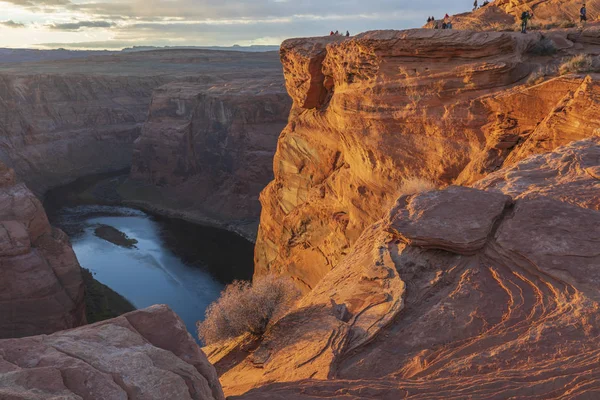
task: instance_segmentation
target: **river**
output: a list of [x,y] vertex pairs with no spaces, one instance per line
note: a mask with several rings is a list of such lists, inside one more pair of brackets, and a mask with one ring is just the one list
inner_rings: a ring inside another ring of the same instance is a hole
[[[203,319],[206,309],[219,295],[225,284],[235,279],[250,279],[252,272],[252,244],[235,234],[219,229],[199,226],[182,221],[152,216],[141,211],[125,207],[96,205],[81,205],[58,208],[51,213],[51,222],[66,232],[70,236],[73,248],[81,265],[91,271],[95,279],[122,295],[137,308],[144,308],[156,304],[167,304],[182,318],[190,332],[195,337],[196,321]],[[111,227],[125,234],[132,245],[118,244],[98,235],[97,227]]]

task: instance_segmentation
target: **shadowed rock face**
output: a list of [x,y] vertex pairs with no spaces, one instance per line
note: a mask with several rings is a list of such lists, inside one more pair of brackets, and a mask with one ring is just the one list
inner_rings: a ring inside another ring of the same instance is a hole
[[[245,399],[279,398],[294,399],[325,398],[390,398],[441,399],[455,396],[473,398],[534,398],[593,397],[600,386],[597,364],[600,335],[599,303],[600,263],[600,215],[591,199],[598,196],[599,180],[591,174],[600,164],[597,152],[600,140],[593,138],[559,148],[554,152],[532,157],[496,173],[475,185],[486,191],[454,186],[445,189],[401,197],[385,218],[366,229],[345,258],[329,272],[299,304],[270,329],[265,338],[242,362],[231,363],[231,359],[211,349],[210,358],[222,370],[221,381],[227,393]],[[346,306],[349,317],[341,321],[333,304]],[[328,379],[324,383],[310,379]]]
[[51,227],[41,203],[23,183],[16,183],[13,171],[0,163],[0,338],[19,337],[53,332],[86,324],[83,283],[79,264],[71,248],[68,238],[62,231]]
[[[219,109],[219,104],[207,107],[208,117],[195,116],[195,122],[201,125],[192,129],[197,136],[200,129],[210,129],[204,135],[209,141],[196,147],[217,146],[222,153],[230,156],[232,147],[221,149],[226,131],[232,136],[248,135],[250,144],[256,140],[258,150],[252,151],[245,164],[251,172],[266,157],[260,151],[273,155],[275,147],[275,134],[284,124],[287,117],[285,94],[276,88],[282,85],[281,68],[276,53],[252,53],[198,50],[159,50],[23,64],[0,64],[0,132],[1,142],[0,159],[15,169],[18,176],[38,195],[42,195],[50,188],[68,183],[87,175],[121,170],[131,166],[134,140],[139,136],[148,115],[154,90],[170,82],[188,82],[191,93],[188,97],[209,95],[211,89],[223,93],[230,91],[229,101],[220,96],[227,111]],[[177,131],[195,108],[191,104],[187,114],[179,115],[176,103],[160,104],[165,92],[159,90],[150,113],[154,122],[164,116],[169,104],[173,116],[171,132]],[[204,172],[211,180],[218,181],[223,177],[215,172],[224,170],[217,157],[203,157],[217,151],[213,149],[193,159],[196,164],[202,159]],[[165,170],[175,180],[189,172],[190,154],[186,160],[173,159],[172,164],[179,164],[177,171]],[[241,111],[235,114],[237,103],[244,103],[243,92],[255,80],[263,82],[254,86],[252,101],[248,101],[255,109],[240,107]],[[170,144],[178,139],[161,136],[158,147],[180,152]],[[217,127],[222,120],[212,116],[227,112],[231,126]],[[281,94],[265,101],[262,115],[260,103],[267,93]],[[264,185],[271,177],[260,177]],[[264,118],[264,129],[257,128]],[[252,187],[253,197],[259,189]],[[254,206],[253,218],[258,214]],[[148,183],[157,183],[148,177]],[[241,187],[240,196],[246,195]],[[235,100],[239,94],[242,100]]]
[[240,76],[225,83],[207,85],[190,82],[167,84],[154,92],[147,121],[144,125],[141,136],[135,141],[130,185],[137,185],[137,190],[128,199],[153,208],[182,215],[189,219],[225,227],[254,241],[260,212],[259,194],[272,178],[272,160],[279,134],[287,122],[291,101],[285,91],[280,70],[266,68],[262,77],[244,77],[244,68],[240,65]]
[[166,399],[225,400],[214,369],[187,331],[182,321],[167,306],[154,306],[147,309],[136,311],[111,320],[47,336],[36,336],[27,338],[0,340],[0,398],[13,399],[124,399]]
[[47,189],[70,182],[85,175],[122,169],[130,166],[133,140],[138,136],[147,111],[152,90],[164,82],[163,78],[155,77],[80,75],[15,75],[3,73],[0,69],[0,113],[4,116],[0,122],[0,135],[2,139],[2,149],[0,155],[4,161],[13,167],[21,179],[38,194],[43,194]]
[[[503,167],[511,165],[530,155],[551,151],[559,146],[595,135],[600,125],[597,114],[599,88],[596,74],[550,77],[535,85],[526,82],[533,72],[546,68],[551,69],[576,51],[567,46],[552,57],[537,55],[535,50],[542,36],[494,32],[479,33],[462,31],[412,30],[368,32],[349,39],[333,38],[292,39],[283,43],[281,50],[287,89],[294,101],[289,122],[280,137],[274,164],[275,178],[261,195],[262,213],[255,255],[256,274],[277,273],[292,276],[303,290],[308,291],[347,254],[364,229],[382,217],[402,191],[402,184],[407,178],[419,177],[441,184],[470,184]],[[574,43],[568,32],[554,33],[553,40]]]

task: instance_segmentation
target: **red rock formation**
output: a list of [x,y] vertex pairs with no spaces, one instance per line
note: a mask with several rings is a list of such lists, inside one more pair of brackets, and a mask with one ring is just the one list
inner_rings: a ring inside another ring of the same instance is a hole
[[[0,136],[2,140],[1,160],[14,168],[18,176],[37,194],[43,195],[47,189],[68,183],[86,175],[116,171],[130,167],[132,162],[133,142],[139,135],[147,117],[153,91],[164,84],[175,81],[187,81],[193,87],[201,83],[206,86],[222,87],[225,94],[228,83],[237,80],[262,78],[266,81],[273,79],[262,87],[264,92],[270,91],[266,87],[280,78],[281,67],[275,53],[253,53],[201,50],[159,50],[117,54],[84,58],[19,64],[4,64],[0,66]],[[273,152],[275,144],[270,142],[269,152]],[[213,133],[222,131],[213,125]]]
[[53,334],[19,339],[0,340],[0,398],[5,399],[156,399],[225,400],[214,369],[187,331],[182,321],[167,306],[154,306],[144,310],[139,310],[114,319],[72,330]]
[[[380,218],[402,191],[402,182],[411,177],[419,177],[442,184],[469,184],[502,167],[519,161],[531,154],[548,151],[572,141],[590,137],[599,127],[596,114],[598,90],[594,75],[588,77],[575,75],[553,78],[563,57],[573,54],[572,46],[565,46],[553,57],[538,54],[541,36],[491,32],[479,33],[461,31],[413,30],[369,32],[350,39],[334,38],[295,39],[284,42],[281,53],[288,91],[294,100],[289,123],[281,135],[274,163],[275,179],[260,196],[263,208],[255,256],[257,275],[272,272],[291,275],[305,291],[315,287],[319,280],[346,255],[364,229]],[[537,84],[529,83],[527,77],[539,70],[547,70],[550,77]],[[554,34],[553,41],[572,43],[564,32]]]
[[[597,242],[600,238],[600,215],[590,199],[597,198],[600,181],[592,175],[600,165],[600,139],[593,138],[558,149],[553,153],[532,157],[509,169],[500,171],[478,184],[489,191],[454,186],[401,198],[388,216],[365,231],[346,258],[324,277],[299,305],[272,327],[267,336],[245,360],[231,365],[224,363],[221,379],[227,394],[246,393],[242,399],[281,398],[297,399],[310,398],[448,398],[454,396],[478,399],[515,397],[552,398],[591,396],[600,386],[600,376],[596,372],[600,323],[598,312],[600,299]],[[331,303],[346,306],[349,318],[339,319]],[[514,198],[496,192],[504,187]],[[323,382],[304,379],[328,379]]]
[[137,183],[135,192],[127,196],[128,200],[167,213],[183,216],[187,219],[226,227],[254,240],[260,212],[259,193],[272,178],[272,160],[279,134],[286,124],[291,102],[285,91],[279,70],[265,68],[260,78],[251,76],[243,79],[243,73],[235,80],[211,85],[189,82],[167,84],[154,92],[147,121],[144,125],[141,136],[135,141],[130,186]]
[[547,24],[554,27],[564,27],[571,23],[579,22],[580,7],[585,3],[588,11],[588,18],[590,22],[594,21],[600,13],[600,0],[591,0],[578,2],[563,0],[495,0],[490,4],[470,13],[459,14],[452,17],[453,27],[457,29],[482,30],[499,30],[516,28],[516,24],[520,24],[520,17],[523,11],[533,12],[534,17],[530,24]]
[[86,323],[83,283],[79,264],[71,248],[67,236],[61,231],[50,226],[41,203],[28,189],[24,184],[15,182],[14,171],[0,163],[0,338],[19,337],[53,332],[79,326]]

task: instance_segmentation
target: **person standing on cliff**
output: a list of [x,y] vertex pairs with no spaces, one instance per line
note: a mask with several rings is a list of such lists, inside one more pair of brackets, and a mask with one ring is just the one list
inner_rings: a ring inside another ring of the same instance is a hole
[[475,0],[473,4],[473,11],[476,11],[478,7],[478,0]]
[[587,13],[586,4],[584,3],[580,10],[580,23],[586,24],[585,23],[587,20]]
[[532,18],[533,16],[533,14],[528,11],[524,11],[523,13],[522,11],[521,20],[522,21],[521,28],[521,33],[527,33],[527,28],[528,20]]

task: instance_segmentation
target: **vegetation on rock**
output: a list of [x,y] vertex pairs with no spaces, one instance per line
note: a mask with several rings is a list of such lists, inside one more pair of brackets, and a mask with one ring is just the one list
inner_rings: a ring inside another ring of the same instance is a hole
[[88,323],[93,323],[117,317],[121,315],[137,309],[125,298],[105,285],[94,279],[91,271],[85,268],[81,268],[85,290],[86,316]]
[[198,335],[207,345],[216,343],[248,333],[258,337],[263,335],[270,323],[274,322],[280,316],[290,309],[301,294],[290,278],[270,275],[255,278],[253,283],[242,281],[236,281],[226,287],[217,301],[207,308],[205,320],[197,323]]

